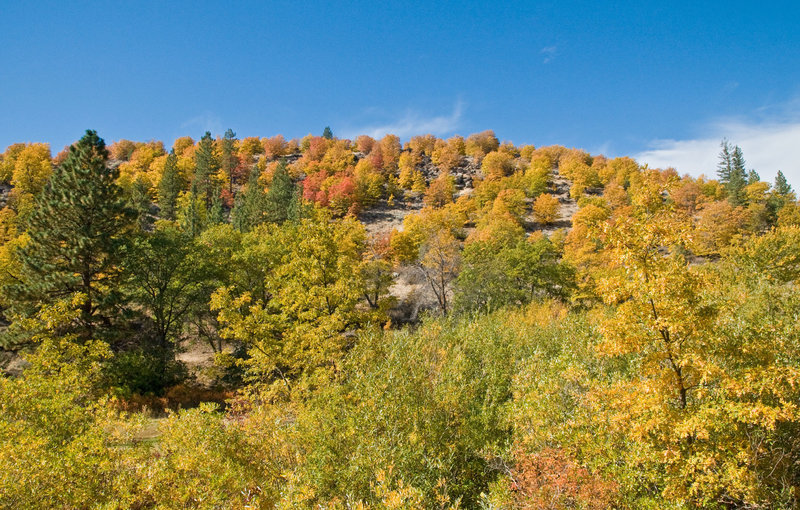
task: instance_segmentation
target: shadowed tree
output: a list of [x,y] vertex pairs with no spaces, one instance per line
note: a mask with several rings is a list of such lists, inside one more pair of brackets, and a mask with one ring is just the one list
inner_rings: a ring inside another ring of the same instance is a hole
[[236,179],[236,168],[238,165],[238,159],[235,153],[236,134],[231,129],[227,129],[222,138],[221,144],[220,167],[228,181],[228,190],[232,195],[233,191],[233,187]]
[[211,209],[215,188],[212,181],[218,169],[218,162],[214,150],[214,144],[210,132],[207,131],[200,140],[195,156],[195,162],[196,166],[192,188],[193,192],[204,199],[207,211]]
[[151,234],[145,235],[133,242],[126,261],[129,287],[132,300],[146,310],[152,319],[155,331],[155,346],[165,367],[174,359],[174,343],[179,337],[184,323],[189,315],[207,308],[208,301],[217,284],[217,276],[220,271],[200,249],[189,233],[183,232],[168,222]]
[[241,232],[249,232],[256,226],[265,221],[265,193],[262,186],[259,181],[261,172],[258,166],[254,166],[251,172],[245,189],[237,195],[236,199],[235,206],[232,212],[232,222],[234,227]]
[[157,196],[162,218],[169,220],[174,220],[176,216],[177,198],[183,186],[177,167],[177,156],[172,152],[166,159],[164,170],[159,186]]
[[282,223],[289,219],[297,219],[299,205],[298,200],[296,187],[288,173],[285,161],[281,161],[276,168],[273,177],[272,182],[264,198],[264,203],[267,220],[274,223]]

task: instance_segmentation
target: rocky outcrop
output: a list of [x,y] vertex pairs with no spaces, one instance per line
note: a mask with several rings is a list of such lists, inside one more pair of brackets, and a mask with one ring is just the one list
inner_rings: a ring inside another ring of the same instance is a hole
[[8,199],[12,186],[5,184],[0,184],[0,209],[6,206],[8,202]]

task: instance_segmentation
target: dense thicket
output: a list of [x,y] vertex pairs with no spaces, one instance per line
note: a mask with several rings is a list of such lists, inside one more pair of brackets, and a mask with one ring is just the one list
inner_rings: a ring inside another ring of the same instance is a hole
[[[398,137],[338,139],[328,127],[321,136],[238,139],[230,129],[221,137],[179,138],[168,154],[162,142],[106,144],[92,131],[55,159],[45,144],[15,144],[0,156],[0,178],[10,190],[0,208],[0,339],[12,361],[0,384],[0,508],[796,508],[800,483],[800,325],[800,204],[782,172],[770,186],[746,165],[741,148],[723,141],[717,181],[642,167],[630,158],[609,158],[563,147],[514,146],[487,132],[444,140],[425,134],[401,143]],[[182,350],[209,351],[200,367],[183,363]],[[167,412],[143,408],[142,403],[173,408]]]

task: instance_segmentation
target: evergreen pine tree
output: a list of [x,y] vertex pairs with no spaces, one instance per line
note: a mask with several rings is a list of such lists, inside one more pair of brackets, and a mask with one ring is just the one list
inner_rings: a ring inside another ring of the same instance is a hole
[[38,306],[79,293],[84,295],[81,312],[79,332],[83,338],[93,337],[99,324],[108,323],[113,308],[121,302],[118,286],[121,272],[120,261],[125,235],[133,220],[133,212],[126,206],[121,189],[116,183],[118,171],[107,166],[108,152],[103,141],[95,131],[87,130],[86,134],[69,149],[69,154],[61,165],[55,168],[44,190],[36,199],[36,205],[28,220],[27,229],[30,241],[19,253],[22,269],[22,281],[9,290],[23,312],[33,312]]
[[787,180],[784,174],[779,170],[776,176],[774,186],[774,190],[776,194],[782,196],[786,196],[792,193],[792,189]]
[[193,186],[191,191],[181,194],[178,201],[178,205],[176,213],[178,221],[182,228],[187,233],[193,238],[200,234],[204,228],[207,215],[202,198],[197,195]]
[[208,221],[209,225],[216,225],[224,222],[224,217],[223,202],[220,193],[219,186],[215,185],[213,188],[213,192],[211,202],[211,206],[208,211]]
[[770,224],[774,225],[777,221],[779,211],[788,203],[793,203],[796,199],[795,195],[784,174],[778,170],[775,180],[773,188],[767,200],[767,205],[770,215]]
[[281,161],[276,168],[273,177],[271,185],[265,197],[265,208],[267,220],[274,223],[282,223],[290,218],[293,207],[296,208],[296,204],[292,204],[297,200],[296,188],[291,178],[288,173],[285,161]]
[[251,171],[245,190],[237,195],[236,202],[232,215],[232,221],[235,228],[242,232],[248,232],[258,225],[266,220],[266,204],[265,199],[266,195],[260,183],[260,171],[256,165]]
[[731,156],[731,168],[728,181],[726,186],[729,200],[733,205],[738,206],[746,205],[746,199],[744,189],[747,184],[747,172],[745,168],[745,161],[743,157],[742,151],[739,146],[735,146]]
[[235,171],[238,162],[235,153],[235,133],[230,129],[228,129],[223,136],[221,146],[220,167],[228,181],[228,190],[231,196],[233,195],[234,186],[236,178]]
[[218,164],[216,156],[214,152],[214,143],[210,133],[207,131],[198,143],[198,147],[195,154],[195,161],[196,167],[193,182],[193,190],[196,194],[204,199],[207,211],[211,209],[214,192],[213,180],[215,175],[218,170]]
[[743,157],[743,153],[740,147],[737,145],[735,145],[733,151],[731,158],[731,178],[734,173],[738,173],[742,177],[746,179],[747,173],[745,166],[745,161]]
[[719,154],[719,160],[717,172],[720,182],[726,185],[730,179],[732,168],[732,150],[727,139],[723,139],[720,144],[721,148],[721,152]]
[[748,185],[756,183],[760,181],[760,177],[758,173],[754,170],[752,169],[748,171],[747,178],[747,183]]
[[157,196],[162,218],[169,220],[175,220],[176,214],[177,198],[183,186],[178,172],[177,163],[177,157],[174,153],[170,153],[167,157],[163,174],[159,184]]
[[322,137],[329,140],[333,139],[333,133],[330,127],[326,126],[323,131]]
[[150,213],[151,205],[151,201],[149,189],[149,184],[143,176],[139,176],[132,184],[130,195],[130,206],[135,212],[140,229],[144,231],[149,230],[152,224]]

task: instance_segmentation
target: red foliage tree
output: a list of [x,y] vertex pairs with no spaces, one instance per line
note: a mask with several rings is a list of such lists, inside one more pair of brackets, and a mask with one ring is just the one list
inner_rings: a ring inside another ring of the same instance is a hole
[[328,200],[331,208],[336,214],[357,213],[360,209],[360,205],[356,199],[356,186],[352,177],[348,175],[340,175],[339,179],[330,186],[328,190]]
[[516,453],[517,461],[512,473],[512,490],[515,496],[514,507],[523,510],[582,508],[599,510],[613,507],[617,491],[617,484],[603,479],[587,470],[561,450],[553,448],[547,448],[535,454]]
[[328,206],[328,197],[326,192],[323,187],[328,176],[325,170],[308,175],[303,182],[303,199],[309,202],[314,202],[321,206]]

